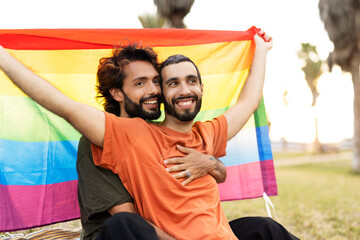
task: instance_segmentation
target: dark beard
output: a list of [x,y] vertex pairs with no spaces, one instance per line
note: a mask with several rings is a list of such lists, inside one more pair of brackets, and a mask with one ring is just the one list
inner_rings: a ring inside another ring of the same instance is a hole
[[[183,97],[179,97],[172,100],[172,104],[169,104],[163,97],[164,108],[165,106],[165,112],[170,115],[173,116],[179,120],[185,122],[194,120],[200,110],[202,101],[202,99],[199,100],[197,95],[190,95],[192,96]],[[175,101],[181,99],[190,98],[194,98],[196,102],[196,105],[194,111],[192,111],[189,109],[186,110],[185,113],[180,113],[175,110]]]
[[[144,97],[140,99],[139,104],[138,104],[134,102],[123,92],[124,98],[124,106],[125,110],[129,116],[130,117],[132,118],[137,117],[141,118],[145,120],[154,120],[160,117],[161,114],[160,109],[160,103],[159,105],[160,99],[160,95],[152,95],[148,97]],[[158,107],[150,110],[154,110],[150,112],[145,111],[142,106],[142,103],[147,100],[152,98],[157,98],[158,100]]]

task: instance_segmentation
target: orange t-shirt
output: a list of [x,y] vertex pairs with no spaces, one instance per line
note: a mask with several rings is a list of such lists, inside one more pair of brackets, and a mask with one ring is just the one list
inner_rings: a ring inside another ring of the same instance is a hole
[[195,123],[190,134],[178,132],[163,126],[149,123],[139,118],[120,118],[105,112],[105,135],[103,149],[92,144],[93,155],[95,164],[108,169],[119,175],[124,185],[133,198],[136,209],[141,216],[177,239],[237,239],[231,229],[221,206],[217,184],[214,178],[208,174],[191,182],[188,186],[183,186],[179,180],[174,178],[171,173],[167,172],[164,160],[172,157],[185,156],[175,148],[177,144],[195,149],[201,152],[218,157],[225,155],[225,151],[227,140],[227,121],[223,115],[211,121]]

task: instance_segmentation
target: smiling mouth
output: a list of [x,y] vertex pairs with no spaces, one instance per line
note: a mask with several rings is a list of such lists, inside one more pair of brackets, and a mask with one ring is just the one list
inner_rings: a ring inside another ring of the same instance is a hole
[[175,104],[182,108],[187,108],[192,107],[195,102],[195,99],[193,98],[188,99],[190,98],[186,99],[182,99],[177,101],[175,101]]
[[158,104],[158,100],[156,99],[150,99],[148,100],[143,102],[144,105],[157,105]]

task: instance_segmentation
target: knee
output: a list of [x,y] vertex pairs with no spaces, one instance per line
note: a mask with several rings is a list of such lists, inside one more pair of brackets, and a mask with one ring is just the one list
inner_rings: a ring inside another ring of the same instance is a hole
[[277,222],[271,218],[269,217],[262,217],[261,220],[260,224],[261,224],[263,228],[272,229],[278,228],[282,226]]
[[268,225],[278,224],[277,223],[277,222],[271,218],[269,217],[262,217],[263,224]]

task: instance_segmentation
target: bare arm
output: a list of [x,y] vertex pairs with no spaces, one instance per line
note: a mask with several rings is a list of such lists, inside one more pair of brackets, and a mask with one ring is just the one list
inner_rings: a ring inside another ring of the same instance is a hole
[[168,168],[168,172],[179,172],[179,173],[172,175],[176,178],[186,178],[186,170],[188,170],[192,175],[182,182],[183,185],[187,185],[192,181],[198,178],[202,177],[208,173],[214,177],[217,183],[223,183],[226,179],[226,168],[222,162],[218,159],[210,155],[203,154],[193,149],[177,145],[178,150],[188,155],[186,157],[180,157],[172,158],[165,160],[165,164],[175,164],[177,165]]
[[[108,212],[112,215],[113,215],[120,212],[125,212],[136,213],[135,208],[133,203],[125,203],[115,206],[108,210]],[[152,223],[146,220],[149,224],[153,226],[156,232],[157,236],[160,240],[174,240],[176,239],[172,237]]]
[[264,36],[265,40],[258,36],[258,34],[255,34],[254,39],[256,45],[255,52],[253,60],[247,80],[242,90],[237,103],[224,113],[225,118],[227,119],[228,125],[228,140],[235,136],[247,122],[251,115],[256,109],[260,103],[262,96],[262,94],[265,76],[266,59],[268,51],[272,48],[272,38],[266,35]]
[[105,115],[100,111],[87,105],[75,101],[66,96],[51,84],[50,83],[34,73],[13,57],[0,45],[0,68],[11,80],[17,86],[26,94],[35,101],[47,109],[59,116],[62,117],[95,144],[101,147],[103,146],[105,127]]

